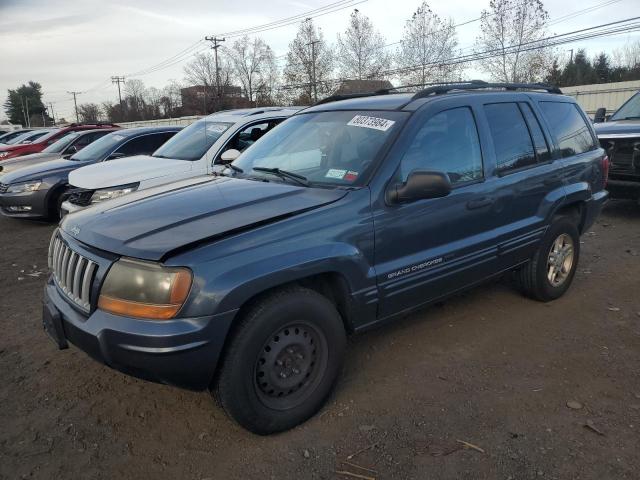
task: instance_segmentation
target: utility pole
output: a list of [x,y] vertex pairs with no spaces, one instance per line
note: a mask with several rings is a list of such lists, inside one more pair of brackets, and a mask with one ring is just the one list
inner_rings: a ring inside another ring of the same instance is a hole
[[124,84],[125,82],[125,77],[123,76],[112,76],[111,79],[112,80],[112,84],[117,84],[119,100],[119,102],[121,113],[121,120],[124,120],[124,107],[122,101],[120,83]]
[[221,38],[208,36],[204,39],[212,43],[211,47],[214,51],[215,62],[216,78],[216,86],[217,96],[219,97],[221,96],[220,83],[219,69],[218,62],[218,48],[220,47],[220,43],[224,42],[226,38]]
[[83,92],[70,91],[66,92],[71,95],[73,95],[74,101],[75,111],[76,119],[76,123],[79,123],[79,118],[77,105],[77,101],[76,97],[77,95],[82,93]]
[[49,105],[51,112],[51,116],[53,120],[53,125],[56,126],[55,114],[54,111],[53,107],[53,103],[50,102]]
[[314,103],[317,102],[317,94],[316,71],[316,56],[315,45],[321,41],[315,40],[307,44],[307,46],[311,45],[312,53],[311,57],[312,59],[312,80],[314,100]]
[[27,116],[26,114],[24,102],[24,97],[20,95],[22,113],[23,113],[24,124],[25,128],[28,128]]
[[27,125],[30,129],[30,122],[29,103],[29,99],[27,96],[25,99],[26,107]]
[[570,50],[570,63],[573,63],[574,49],[570,49],[569,52]]

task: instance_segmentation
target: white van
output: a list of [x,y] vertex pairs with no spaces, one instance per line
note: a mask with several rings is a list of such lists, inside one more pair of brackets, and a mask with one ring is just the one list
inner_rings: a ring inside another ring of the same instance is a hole
[[[70,213],[104,201],[136,191],[188,178],[195,177],[211,173],[214,164],[232,161],[246,148],[282,121],[298,111],[301,107],[269,107],[218,112],[199,120],[182,130],[151,155],[142,155],[112,160],[80,168],[70,173],[69,180],[71,195],[62,205],[62,214]],[[224,152],[225,158],[221,158]]]

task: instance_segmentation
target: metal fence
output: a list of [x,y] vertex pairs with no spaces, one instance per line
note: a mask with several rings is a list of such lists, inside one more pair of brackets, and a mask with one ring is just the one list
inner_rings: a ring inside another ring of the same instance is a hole
[[627,100],[638,91],[640,90],[640,81],[628,81],[626,82],[617,82],[602,84],[596,84],[566,87],[562,87],[563,93],[574,97],[578,103],[589,115],[593,115],[599,107],[605,107],[608,115],[616,110]]
[[125,122],[118,122],[118,125],[124,128],[142,127],[155,126],[170,126],[177,125],[188,126],[204,116],[184,116],[186,117],[181,117],[165,119],[147,120],[143,121]]

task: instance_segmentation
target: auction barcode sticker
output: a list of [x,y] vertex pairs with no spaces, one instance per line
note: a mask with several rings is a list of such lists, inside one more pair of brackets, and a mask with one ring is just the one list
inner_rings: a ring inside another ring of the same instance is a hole
[[357,115],[349,121],[347,125],[352,126],[375,129],[382,131],[386,131],[394,125],[395,121],[390,120],[382,118],[361,115]]

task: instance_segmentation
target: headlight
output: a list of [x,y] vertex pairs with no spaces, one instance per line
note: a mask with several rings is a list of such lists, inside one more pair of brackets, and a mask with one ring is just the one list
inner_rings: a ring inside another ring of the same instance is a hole
[[90,200],[91,204],[98,203],[112,199],[124,195],[131,193],[137,190],[139,186],[139,183],[133,183],[131,184],[125,185],[96,190],[93,194]]
[[101,290],[97,307],[112,314],[158,320],[172,319],[178,312],[184,303],[189,293],[192,282],[192,274],[189,269],[177,267],[166,267],[159,264],[128,259],[121,259],[112,266],[108,273]]
[[30,182],[25,182],[13,184],[10,184],[7,190],[7,193],[15,193],[32,192],[38,190],[42,183],[41,181],[32,181]]

